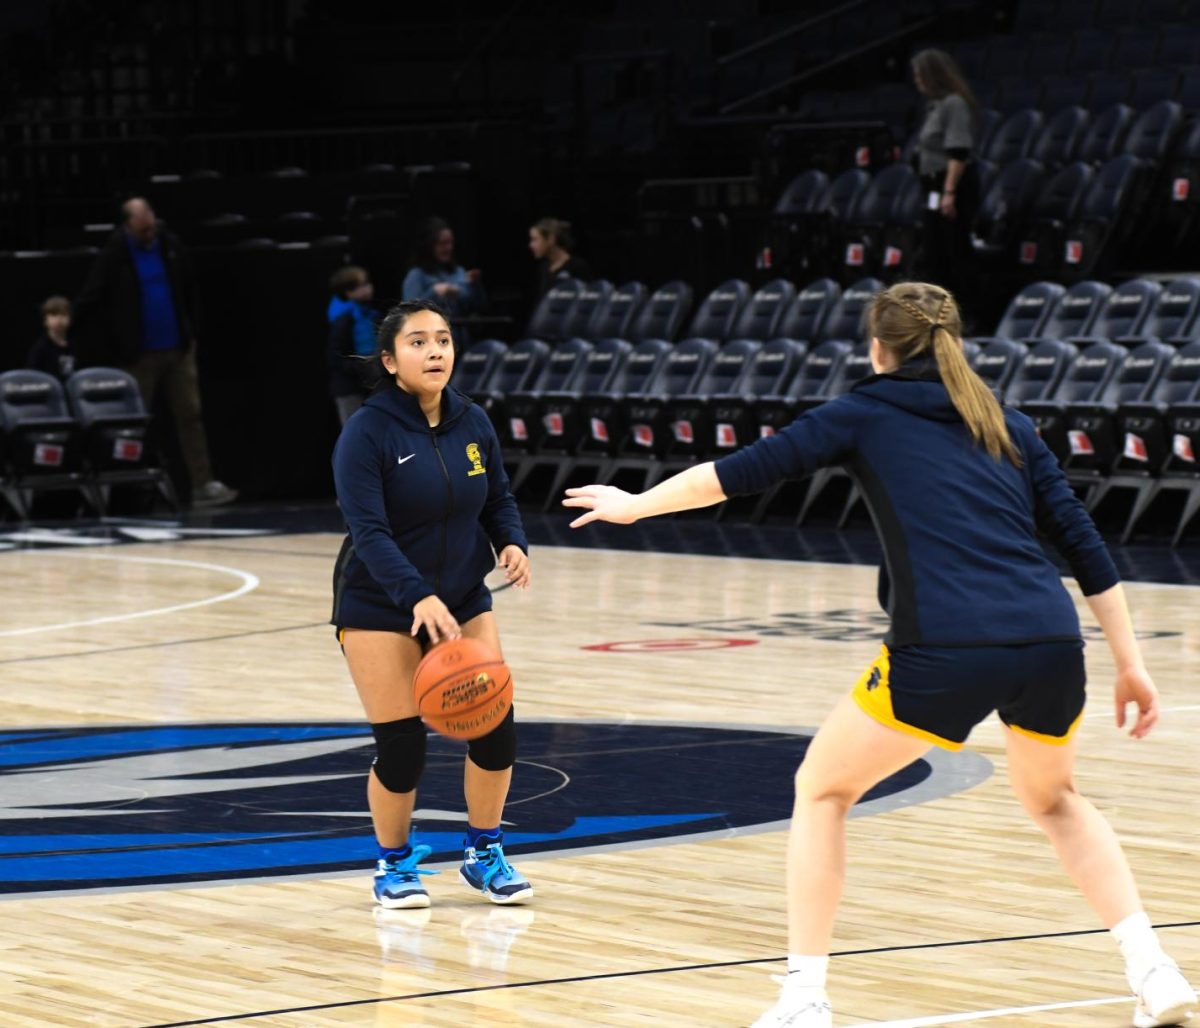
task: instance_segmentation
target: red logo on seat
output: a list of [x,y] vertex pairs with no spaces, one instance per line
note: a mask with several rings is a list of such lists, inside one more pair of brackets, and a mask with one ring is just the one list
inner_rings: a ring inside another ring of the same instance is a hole
[[1195,463],[1196,461],[1191,440],[1189,436],[1181,434],[1175,434],[1173,438],[1173,454],[1179,459],[1189,463]]
[[56,467],[62,465],[65,454],[65,448],[60,445],[45,443],[38,443],[35,447],[33,457],[34,464],[39,466]]
[[855,162],[858,167],[862,168],[866,168],[870,166],[871,160],[870,147],[866,146],[861,146],[856,149],[855,156]]
[[1071,454],[1076,456],[1085,455],[1092,455],[1096,452],[1094,446],[1087,433],[1079,430],[1069,430],[1068,437]]
[[528,432],[527,427],[523,418],[510,418],[510,430],[512,438],[517,441],[524,441],[528,439]]
[[1123,453],[1126,458],[1142,462],[1148,461],[1148,452],[1144,440],[1139,436],[1128,431],[1125,435],[1124,449]]
[[632,435],[634,443],[637,445],[648,448],[653,446],[654,438],[653,430],[649,425],[643,424],[638,424],[633,426]]
[[1021,243],[1019,261],[1024,264],[1033,264],[1036,260],[1038,247],[1035,242],[1026,241]]
[[716,427],[716,445],[721,448],[734,448],[737,444],[737,439],[735,429],[731,424],[725,423],[719,423]]
[[1064,260],[1070,264],[1078,264],[1082,260],[1083,250],[1083,243],[1077,240],[1070,240],[1066,242]]
[[123,438],[119,438],[114,441],[113,456],[115,460],[134,462],[140,461],[143,451],[143,444],[141,440]]
[[865,249],[863,245],[858,243],[851,243],[846,247],[845,263],[850,266],[860,266],[864,263]]
[[1174,180],[1172,184],[1172,200],[1178,202],[1182,202],[1187,200],[1190,192],[1190,183],[1187,178],[1181,177]]
[[775,435],[776,431],[774,427],[769,425],[760,425],[760,438],[767,438]]
[[591,436],[594,441],[606,444],[609,440],[609,434],[607,426],[603,419],[592,417],[590,420],[590,426]]
[[675,441],[684,444],[692,444],[694,441],[694,432],[692,423],[687,420],[680,420],[672,423],[672,429]]
[[552,412],[546,414],[543,418],[543,423],[547,433],[552,436],[558,437],[563,435],[564,429],[564,420],[562,414],[558,412]]
[[897,267],[901,264],[903,257],[903,251],[899,248],[892,246],[888,246],[885,250],[883,263],[885,267]]

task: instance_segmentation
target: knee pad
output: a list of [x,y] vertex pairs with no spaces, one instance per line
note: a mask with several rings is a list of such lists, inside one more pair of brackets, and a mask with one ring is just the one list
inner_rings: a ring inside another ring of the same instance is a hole
[[406,793],[415,789],[420,779],[425,763],[427,739],[425,726],[418,716],[384,723],[372,723],[371,727],[376,743],[376,755],[372,765],[378,779],[389,792]]
[[516,734],[513,709],[511,707],[503,721],[487,734],[468,743],[468,754],[473,763],[482,769],[490,771],[503,771],[514,765],[516,754]]

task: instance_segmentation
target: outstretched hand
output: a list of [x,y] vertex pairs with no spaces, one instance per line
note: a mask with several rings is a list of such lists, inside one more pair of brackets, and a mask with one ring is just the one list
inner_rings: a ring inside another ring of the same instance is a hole
[[594,485],[566,489],[567,498],[562,501],[563,507],[582,508],[588,511],[570,523],[570,528],[579,528],[595,521],[604,521],[616,524],[630,524],[637,520],[632,505],[637,496],[612,486]]
[[1116,722],[1119,729],[1125,727],[1127,716],[1127,704],[1135,703],[1138,711],[1137,717],[1130,731],[1130,735],[1137,740],[1148,735],[1157,722],[1159,715],[1159,701],[1157,689],[1145,668],[1135,667],[1119,671],[1114,686]]

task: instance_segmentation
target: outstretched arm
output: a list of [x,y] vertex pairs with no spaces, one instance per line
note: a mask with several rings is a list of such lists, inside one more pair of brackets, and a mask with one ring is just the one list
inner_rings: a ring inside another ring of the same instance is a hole
[[630,524],[640,519],[673,512],[710,506],[727,499],[711,461],[687,469],[663,481],[644,493],[632,494],[611,486],[593,485],[565,490],[568,498],[562,501],[565,507],[582,508],[588,511],[571,522],[571,528],[578,528],[595,521],[605,521],[617,524]]

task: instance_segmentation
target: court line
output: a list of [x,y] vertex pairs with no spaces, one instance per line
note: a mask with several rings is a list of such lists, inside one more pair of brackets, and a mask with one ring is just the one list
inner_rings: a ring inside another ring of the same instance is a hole
[[[257,1011],[141,1026],[141,1028],[188,1028],[192,1026],[241,1021],[245,1019],[358,1007],[395,1002],[458,996],[504,990],[621,979],[650,975],[716,969],[783,962],[786,956],[767,957],[610,972],[458,988],[354,1000],[348,1000],[263,1011]],[[1027,935],[890,946],[833,952],[831,956],[837,958],[1005,943],[1108,934],[1108,929],[1099,928]],[[1156,929],[1200,926],[1200,921],[1157,924]],[[870,1022],[855,1028],[893,1028],[906,1022],[880,1024]],[[1120,997],[1127,1001],[1133,997]]]
[[1135,1002],[1135,997],[1128,995],[1088,1000],[1068,1001],[1021,1007],[1002,1008],[945,1015],[936,1015],[884,1022],[870,1021],[848,1026],[848,1028],[928,1028],[934,1026],[981,1020],[1010,1015],[1023,1014]]
[[0,638],[19,636],[119,622],[174,613],[233,600],[256,589],[260,583],[258,577],[248,572],[222,565],[171,558],[157,558],[130,556],[111,553],[88,553],[45,551],[38,555],[62,558],[89,559],[104,559],[129,562],[195,568],[231,575],[240,579],[243,583],[236,589],[220,594],[185,603],[83,620],[0,631]]

